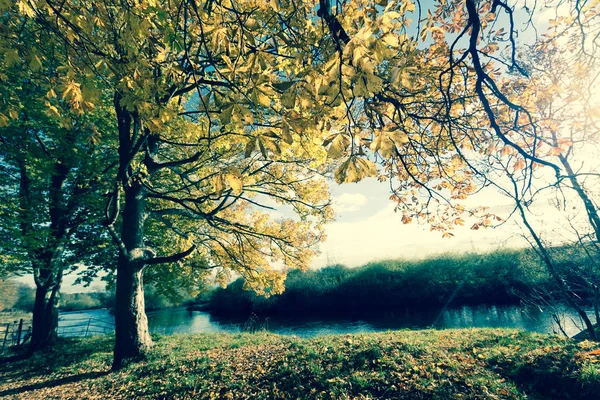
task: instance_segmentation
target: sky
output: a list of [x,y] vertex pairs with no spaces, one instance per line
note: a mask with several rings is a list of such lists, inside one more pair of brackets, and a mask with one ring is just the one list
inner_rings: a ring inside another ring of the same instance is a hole
[[[394,213],[394,203],[389,200],[389,186],[374,179],[368,179],[358,183],[340,185],[332,184],[332,191],[336,220],[326,227],[327,239],[321,246],[321,255],[315,259],[312,266],[316,268],[338,263],[351,267],[359,266],[372,261],[395,258],[417,259],[444,253],[485,252],[508,247],[523,247],[528,244],[520,235],[520,229],[510,222],[500,227],[473,231],[468,223],[463,227],[458,227],[452,232],[455,236],[451,238],[443,238],[441,232],[437,231],[432,232],[427,225],[414,222],[406,225],[401,222],[401,213]],[[506,216],[511,210],[509,199],[504,198],[493,190],[486,190],[471,201],[489,206],[491,211]]]

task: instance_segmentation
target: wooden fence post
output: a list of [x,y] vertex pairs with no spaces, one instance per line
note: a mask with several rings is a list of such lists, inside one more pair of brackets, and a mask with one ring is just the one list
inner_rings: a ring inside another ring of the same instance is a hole
[[5,332],[3,344],[2,349],[2,354],[3,354],[5,349],[7,340],[8,340],[8,336],[10,327],[10,323],[7,323],[6,326],[6,332]]
[[91,321],[91,317],[88,321],[87,328],[86,326],[86,331],[84,337],[87,337]]
[[21,318],[19,322],[19,324],[17,332],[17,346],[20,345],[21,337],[22,333],[23,319]]

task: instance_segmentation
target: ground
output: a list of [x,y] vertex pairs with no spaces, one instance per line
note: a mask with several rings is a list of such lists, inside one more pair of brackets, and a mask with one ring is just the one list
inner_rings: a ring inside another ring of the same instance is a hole
[[585,341],[579,343],[559,337],[511,330],[470,329],[452,330],[401,331],[350,335],[336,335],[307,339],[263,333],[251,334],[202,334],[156,337],[155,345],[145,359],[129,365],[119,372],[110,372],[112,336],[63,340],[52,349],[26,360],[3,359],[0,363],[0,398],[45,399],[124,399],[128,398],[231,399],[487,399],[597,398],[600,389],[600,345]]

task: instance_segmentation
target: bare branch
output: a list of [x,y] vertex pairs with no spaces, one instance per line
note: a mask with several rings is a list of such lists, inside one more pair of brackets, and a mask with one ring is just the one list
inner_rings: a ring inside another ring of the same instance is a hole
[[188,256],[194,252],[196,248],[195,244],[189,248],[185,251],[167,256],[161,257],[156,257],[146,260],[146,264],[150,265],[154,265],[164,263],[173,263],[179,261],[184,258]]

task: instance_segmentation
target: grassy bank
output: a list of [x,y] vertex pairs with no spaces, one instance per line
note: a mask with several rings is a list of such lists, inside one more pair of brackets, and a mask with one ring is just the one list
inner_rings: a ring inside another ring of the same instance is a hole
[[110,373],[112,337],[100,337],[77,340],[63,340],[51,351],[39,354],[29,360],[0,362],[0,397],[33,399],[50,398],[172,398],[227,399],[392,399],[438,399],[457,398],[466,399],[595,398],[600,388],[600,365],[594,350],[600,346],[585,342],[578,344],[561,338],[510,330],[474,330],[406,331],[371,334],[328,336],[310,339],[263,334],[246,334],[230,335],[202,334],[161,337],[144,361],[131,365],[116,373]]
[[396,310],[402,307],[426,307],[446,305],[518,303],[520,299],[518,293],[526,293],[534,286],[538,289],[551,286],[550,281],[544,269],[529,251],[497,251],[486,254],[476,254],[446,255],[418,261],[410,260],[390,260],[370,263],[357,269],[336,266],[304,272],[291,270],[286,280],[286,289],[283,294],[264,298],[244,289],[242,279],[234,282],[224,289],[215,289],[207,306],[213,311],[227,313],[257,313],[261,314],[278,313],[329,313],[338,314],[345,311],[359,312],[363,310],[370,314],[374,311]]

